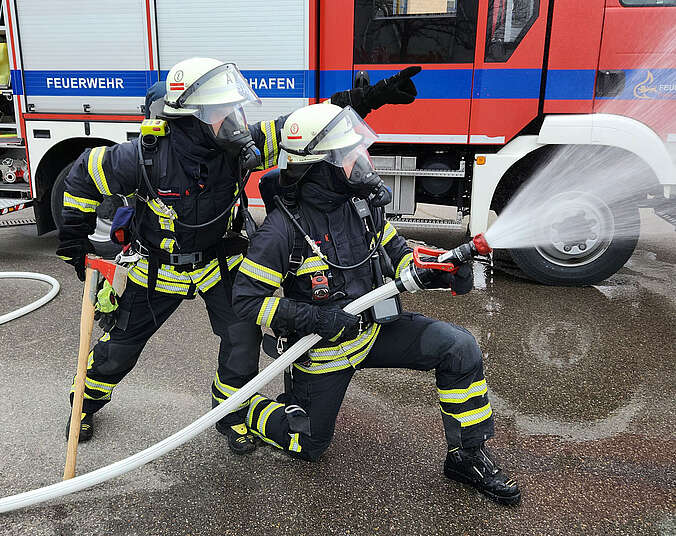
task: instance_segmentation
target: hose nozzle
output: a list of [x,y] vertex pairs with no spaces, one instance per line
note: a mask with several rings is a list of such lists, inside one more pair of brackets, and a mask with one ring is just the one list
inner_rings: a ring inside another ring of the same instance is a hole
[[477,255],[488,255],[492,250],[488,244],[483,234],[478,234],[468,242],[449,251],[439,256],[438,262],[443,263],[451,263],[456,266],[470,260]]

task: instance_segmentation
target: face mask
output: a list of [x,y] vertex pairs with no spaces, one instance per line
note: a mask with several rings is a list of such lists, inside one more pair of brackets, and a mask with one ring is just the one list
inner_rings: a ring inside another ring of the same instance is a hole
[[378,207],[387,205],[391,202],[392,196],[390,191],[376,172],[370,159],[367,152],[364,151],[365,154],[361,154],[346,166],[345,164],[349,161],[344,162],[343,167],[348,185],[356,192],[366,196],[372,195],[371,201],[372,205]]
[[243,169],[251,171],[260,165],[262,161],[260,152],[254,143],[247,125],[243,110],[239,109],[235,109],[232,113],[226,116],[223,120],[215,136],[215,140],[218,146],[225,150],[228,155],[233,158],[239,158]]

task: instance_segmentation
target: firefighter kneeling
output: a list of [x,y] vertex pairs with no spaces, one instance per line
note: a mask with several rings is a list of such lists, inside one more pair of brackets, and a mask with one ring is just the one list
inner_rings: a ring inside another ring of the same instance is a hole
[[[367,149],[377,137],[353,110],[325,103],[306,107],[289,116],[283,128],[279,163],[284,199],[276,198],[278,209],[271,212],[254,238],[237,274],[233,291],[233,307],[240,316],[274,329],[280,350],[285,337],[289,343],[314,332],[324,339],[294,366],[291,384],[277,402],[258,394],[251,399],[245,421],[252,432],[263,440],[300,458],[316,461],[328,447],[333,436],[336,418],[354,371],[367,368],[408,368],[418,370],[435,370],[443,424],[449,448],[443,472],[451,479],[472,485],[492,499],[505,504],[517,504],[520,499],[519,487],[498,468],[483,445],[493,434],[493,420],[482,365],[482,354],[473,336],[465,328],[399,310],[397,301],[358,316],[342,311],[342,307],[383,283],[383,274],[396,277],[411,261],[411,250],[384,217],[383,207],[390,201],[390,194],[372,167]],[[427,272],[428,288],[450,288],[459,295],[472,289],[471,267],[465,264],[455,275],[442,271]],[[282,286],[285,297],[272,296]]]

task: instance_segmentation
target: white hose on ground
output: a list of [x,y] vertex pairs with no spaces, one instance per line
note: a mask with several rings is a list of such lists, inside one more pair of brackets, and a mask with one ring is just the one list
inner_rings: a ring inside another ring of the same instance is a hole
[[20,317],[44,305],[53,299],[58,293],[60,289],[60,285],[57,280],[50,276],[42,274],[29,272],[0,272],[0,279],[28,279],[41,281],[50,284],[52,287],[48,293],[38,300],[15,311],[0,316],[0,325]]
[[[0,513],[7,512],[51,500],[92,486],[124,474],[152,461],[185,443],[218,421],[252,396],[322,339],[319,335],[307,335],[296,343],[232,396],[222,403],[183,429],[158,443],[138,453],[120,461],[83,475],[41,488],[0,499]],[[376,303],[400,293],[395,282],[392,281],[353,301],[344,308],[346,312],[357,314],[371,307]],[[412,291],[417,290],[405,283],[406,288]]]

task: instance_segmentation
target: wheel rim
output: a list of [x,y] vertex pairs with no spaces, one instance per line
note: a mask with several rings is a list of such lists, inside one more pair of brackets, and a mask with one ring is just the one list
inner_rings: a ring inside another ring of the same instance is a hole
[[567,192],[554,196],[545,206],[541,215],[536,249],[541,256],[549,262],[560,266],[571,267],[582,266],[593,262],[606,252],[609,247],[615,232],[615,221],[612,211],[604,201],[592,194],[584,192]]

